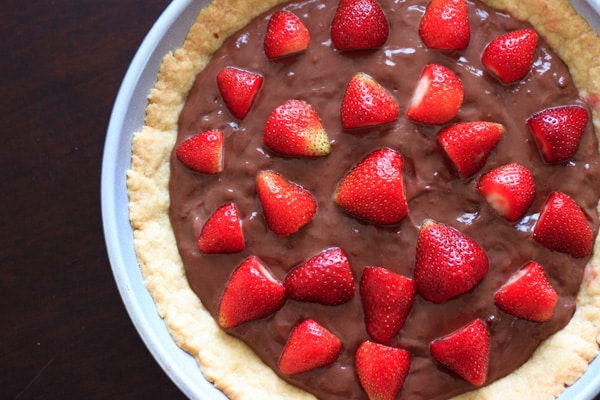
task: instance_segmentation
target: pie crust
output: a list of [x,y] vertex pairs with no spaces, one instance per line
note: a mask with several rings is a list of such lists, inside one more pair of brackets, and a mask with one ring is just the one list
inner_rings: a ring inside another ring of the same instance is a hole
[[[131,168],[127,174],[130,219],[134,232],[134,244],[144,281],[175,342],[197,360],[203,374],[231,399],[314,399],[314,396],[286,383],[269,368],[242,342],[224,332],[205,309],[188,284],[169,219],[169,198],[170,156],[176,140],[178,117],[197,74],[206,66],[212,55],[227,38],[257,16],[281,2],[277,0],[215,0],[201,11],[180,48],[165,55],[154,87],[149,94],[144,127],[133,135]],[[586,370],[589,363],[597,355],[600,335],[600,241],[597,237],[592,258],[586,268],[574,316],[567,326],[542,343],[527,363],[506,377],[488,386],[459,396],[454,399],[550,399],[558,397],[566,385],[572,385]],[[600,139],[600,38],[566,0],[482,0],[482,2],[531,23],[569,67],[574,82],[592,110],[596,134]]]

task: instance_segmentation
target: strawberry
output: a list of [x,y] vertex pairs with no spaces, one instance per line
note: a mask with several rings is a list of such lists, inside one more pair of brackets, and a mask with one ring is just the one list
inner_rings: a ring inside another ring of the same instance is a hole
[[387,39],[389,32],[389,25],[385,14],[376,0],[340,0],[339,4],[333,19],[331,27],[331,36],[334,46],[339,50],[355,50],[379,48],[384,44]]
[[528,169],[521,165],[515,163],[511,163],[497,168],[487,173],[480,178],[478,182],[478,191],[497,212],[509,221],[514,222],[522,218],[534,199],[535,193],[535,183],[533,175]]
[[221,206],[211,215],[205,223],[202,229],[197,242],[198,249],[202,252],[207,254],[224,253],[233,253],[243,251],[245,247],[244,237],[241,223],[237,207],[232,202]]
[[232,67],[225,67],[218,73],[216,78],[219,91],[225,103],[232,114],[238,119],[243,120],[248,113],[262,84],[263,80],[262,75]]
[[286,375],[292,375],[297,374],[328,365],[335,361],[339,355],[342,345],[339,338],[312,319],[307,319],[302,322],[293,329],[283,350],[279,360],[279,368],[282,373]]
[[419,34],[425,45],[430,49],[443,50],[463,50],[468,46],[470,39],[470,28],[467,5],[465,0],[432,0],[427,7],[419,26]]
[[552,250],[569,254],[573,257],[578,258],[586,257],[591,253],[593,244],[593,235],[592,230],[584,213],[580,206],[570,197],[566,194],[561,192],[553,192],[549,196],[541,212],[538,220],[534,228],[533,239],[545,247]]
[[408,211],[408,207],[404,192],[402,176],[403,159],[399,153],[389,148],[382,148],[372,152],[364,158],[345,176],[338,186],[334,196],[334,201],[344,210],[350,214],[377,224],[386,225],[396,224],[406,217]]
[[220,303],[218,320],[221,327],[225,329],[234,327],[249,321],[265,317],[279,310],[286,301],[285,292],[282,283],[275,279],[271,273],[258,257],[252,256],[244,260],[233,273],[225,287]]
[[176,149],[176,156],[186,167],[196,172],[206,174],[217,174],[223,171],[223,149],[224,135],[222,131],[218,130],[210,130],[205,132],[199,133],[187,139],[179,144]]
[[342,125],[345,129],[370,126],[394,122],[399,117],[398,105],[389,92],[378,83],[370,76],[364,73],[357,73],[351,80],[348,85],[345,92],[341,108],[341,117]]
[[302,21],[294,14],[288,11],[281,10],[273,13],[269,20],[264,41],[264,51],[268,58],[271,59],[298,54],[304,52],[308,49],[310,41],[310,35],[308,30]]
[[488,270],[488,259],[486,254],[476,241],[465,234],[450,226],[430,220],[425,220],[420,230],[416,247],[416,255],[414,277],[417,289],[425,299],[438,304],[458,296],[470,290],[484,278]]
[[409,352],[400,348],[391,347],[369,341],[364,341],[357,350],[355,358],[356,370],[361,384],[367,395],[370,400],[394,400],[400,391],[409,372],[411,362]]
[[572,105],[548,108],[531,115],[527,120],[527,124],[533,133],[544,159],[548,163],[557,163],[565,161],[574,155],[578,148],[579,143],[588,122],[588,113],[586,109],[580,106]]
[[284,155],[300,157],[309,157],[324,156],[330,153],[330,145],[329,138],[322,125],[317,113],[313,107],[304,101],[298,100],[289,100],[282,105],[276,108],[268,118],[263,134],[263,141],[268,147],[277,152]]
[[438,64],[430,64],[426,65],[418,81],[415,89],[408,106],[407,117],[412,121],[424,124],[443,124],[449,121],[455,117],[462,105],[464,94],[464,89],[460,80],[455,73],[446,67]]
[[285,277],[283,283],[289,298],[300,301],[319,303],[325,305],[338,305],[346,302],[353,298],[355,293],[354,280],[348,259],[341,248],[330,248],[320,253],[292,269]]
[[372,266],[364,268],[360,284],[360,292],[364,313],[365,324],[367,331],[372,338],[379,342],[387,342],[399,332],[405,321],[413,305],[416,295],[416,291],[414,281],[404,276],[392,272],[384,268]]
[[495,293],[494,298],[496,304],[499,308],[508,313],[523,319],[536,322],[544,322],[551,318],[558,300],[558,296],[548,279],[542,266],[535,262],[531,261],[515,274]]
[[531,29],[523,29],[504,34],[494,39],[484,48],[481,59],[483,66],[495,77],[505,84],[516,82],[524,78],[530,70],[532,65],[534,56],[538,41],[537,33]]
[[430,350],[433,358],[455,372],[464,379],[475,386],[481,386],[486,382],[489,363],[489,333],[485,324],[481,319],[476,319],[465,326],[455,331],[444,337],[434,340],[430,345]]
[[480,170],[486,162],[491,152],[499,142],[505,131],[503,125],[490,122],[465,122],[449,126],[443,129],[438,135],[438,141],[445,151],[462,177],[465,178],[474,174]]
[[280,237],[288,236],[296,232],[311,221],[316,212],[316,201],[310,192],[302,187],[290,181],[273,171],[260,171],[257,176],[257,188],[258,196],[264,211],[266,221],[269,227],[274,233]]

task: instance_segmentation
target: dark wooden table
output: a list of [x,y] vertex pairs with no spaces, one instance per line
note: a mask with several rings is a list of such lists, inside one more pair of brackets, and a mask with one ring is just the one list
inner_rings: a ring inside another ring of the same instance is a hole
[[184,397],[158,366],[135,331],[118,294],[105,250],[100,211],[100,170],[105,134],[112,106],[123,76],[138,46],[156,19],[168,4],[169,0],[30,0],[4,0],[0,12],[0,54],[2,58],[0,80],[0,122],[2,138],[0,147],[0,399],[180,399]]

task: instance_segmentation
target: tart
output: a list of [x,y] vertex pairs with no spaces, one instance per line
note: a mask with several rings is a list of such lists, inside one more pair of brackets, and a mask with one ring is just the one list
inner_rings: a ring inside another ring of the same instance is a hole
[[[145,127],[134,136],[128,187],[136,250],[146,284],[175,341],[198,360],[204,375],[230,398],[376,398],[384,392],[392,398],[553,398],[581,375],[598,351],[600,296],[596,242],[600,188],[597,83],[594,58],[600,54],[600,40],[566,2],[457,2],[445,1],[398,3],[383,1],[238,2],[215,0],[201,12],[180,49],[166,55],[149,100]],[[445,6],[468,20],[443,33],[439,18]],[[370,11],[354,19],[354,3],[365,3]],[[550,121],[564,119],[558,143]],[[507,57],[505,43],[520,43]]]

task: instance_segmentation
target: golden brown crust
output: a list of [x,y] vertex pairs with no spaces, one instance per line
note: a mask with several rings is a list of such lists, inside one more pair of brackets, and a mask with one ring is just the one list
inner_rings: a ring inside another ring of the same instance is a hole
[[[246,345],[221,330],[189,287],[168,217],[169,197],[169,158],[176,139],[178,116],[197,73],[201,71],[225,39],[256,16],[277,4],[281,0],[215,0],[198,15],[181,48],[165,55],[154,87],[149,95],[144,128],[133,136],[132,165],[127,177],[130,218],[134,231],[135,248],[146,286],[153,297],[160,315],[165,321],[171,334],[178,345],[197,359],[204,375],[232,399],[315,399],[311,395],[286,383],[260,361]],[[553,399],[585,372],[589,362],[597,355],[600,337],[600,245],[597,239],[593,258],[587,268],[578,301],[578,310],[568,326],[545,341],[526,364],[505,378],[489,386],[460,396],[456,399]],[[598,36],[572,8],[567,0],[529,0],[525,1],[485,0],[483,2],[528,21],[540,32],[569,67],[577,87],[593,109],[596,132],[600,132],[600,46]]]

